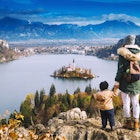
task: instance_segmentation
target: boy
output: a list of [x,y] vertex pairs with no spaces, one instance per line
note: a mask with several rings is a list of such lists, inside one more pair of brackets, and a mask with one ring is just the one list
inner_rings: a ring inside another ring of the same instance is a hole
[[98,94],[94,94],[94,98],[97,100],[99,109],[100,109],[101,118],[102,122],[102,126],[101,129],[106,130],[107,122],[108,119],[109,121],[109,123],[112,131],[115,130],[115,126],[114,113],[114,108],[112,98],[114,95],[115,97],[117,93],[117,89],[114,89],[114,92],[108,89],[108,83],[105,81],[104,81],[100,83],[99,88],[100,86],[100,91],[96,93]]

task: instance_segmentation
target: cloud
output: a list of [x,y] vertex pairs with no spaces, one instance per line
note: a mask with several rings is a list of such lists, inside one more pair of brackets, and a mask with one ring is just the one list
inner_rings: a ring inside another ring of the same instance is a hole
[[17,14],[24,15],[34,15],[38,14],[36,15],[41,14],[48,13],[48,11],[41,8],[37,8],[39,9],[28,9],[20,11],[16,11],[15,13]]
[[5,15],[10,14],[10,15],[14,14],[21,15],[32,15],[37,14],[48,13],[48,11],[41,8],[37,8],[39,9],[29,9],[19,10],[5,9],[0,9],[0,13],[1,15]]
[[103,14],[102,16],[102,20],[106,21],[107,20],[120,20],[127,21],[131,21],[135,22],[135,23],[140,25],[140,19],[136,17],[127,15],[125,14],[119,14],[109,13],[111,14],[106,15],[108,14]]
[[[43,21],[47,24],[65,24],[63,23],[68,24],[77,24],[81,26],[83,25],[94,24],[92,25],[97,24],[99,24],[104,22],[108,20],[119,20],[128,21],[132,21],[138,25],[140,25],[140,19],[136,17],[127,15],[125,14],[116,14],[112,13],[108,14],[104,14],[99,16],[90,16],[86,17],[78,15],[77,16],[67,15],[69,14],[65,15],[53,14],[50,13],[50,15],[48,14],[45,19],[47,21]],[[43,17],[42,18],[43,20]]]
[[6,16],[15,17],[15,18],[24,19],[28,19],[32,20],[33,16],[35,18],[36,16],[37,20],[39,20],[39,16],[44,14],[48,14],[48,11],[41,8],[37,8],[39,9],[28,9],[24,10],[26,9],[21,10],[17,10],[7,9],[0,9],[0,18],[2,18]]
[[41,8],[37,8],[39,9],[34,9],[18,10],[4,9],[0,9],[0,18],[2,18],[6,16],[9,16],[21,19],[24,19],[32,21],[37,21],[42,22],[46,24],[76,24],[81,26],[91,24],[99,24],[107,20],[117,20],[132,21],[138,25],[140,25],[140,19],[136,17],[127,15],[128,14],[116,14],[112,13],[108,14],[104,14],[99,16],[85,16],[78,14],[74,15],[67,13],[63,14],[55,12],[52,13],[48,11]]
[[125,20],[129,20],[133,18],[134,19],[136,17],[132,17],[128,15],[124,14],[117,14],[109,13],[111,14],[106,15],[108,14],[103,14],[102,17],[103,20],[117,20],[115,19],[119,20],[123,20],[121,19]]
[[80,17],[70,16],[57,16],[53,17],[46,18],[45,17],[46,21],[43,21],[47,24],[59,24],[57,25],[62,24],[73,24],[82,25],[86,25],[90,23],[88,22],[90,22],[88,18],[84,17]]
[[138,25],[140,25],[140,19],[134,16],[131,16],[123,13],[117,14],[113,13],[107,14],[95,15],[97,16],[90,14],[86,15],[80,12],[74,13],[73,12],[73,11],[62,12],[58,11],[49,11],[43,8],[27,9],[16,9],[5,8],[1,8],[0,11],[0,18],[2,18],[6,16],[10,16],[16,18],[28,20],[33,21],[37,21],[42,22],[48,24],[76,24],[81,26],[91,24],[99,24],[107,20],[119,20],[132,21],[136,23]]

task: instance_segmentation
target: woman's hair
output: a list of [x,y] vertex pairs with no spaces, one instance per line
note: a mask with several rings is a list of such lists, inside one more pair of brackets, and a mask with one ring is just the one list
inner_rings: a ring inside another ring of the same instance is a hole
[[100,90],[103,90],[108,89],[108,85],[109,86],[107,81],[102,81],[104,82],[101,82],[99,86],[100,86]]

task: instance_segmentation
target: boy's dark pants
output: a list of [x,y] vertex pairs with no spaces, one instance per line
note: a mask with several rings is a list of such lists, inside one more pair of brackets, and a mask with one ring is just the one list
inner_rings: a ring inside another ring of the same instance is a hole
[[108,119],[109,121],[110,126],[112,129],[112,126],[115,126],[114,113],[114,109],[110,109],[112,110],[100,110],[101,117],[102,121],[102,127],[105,128],[106,128],[107,122]]

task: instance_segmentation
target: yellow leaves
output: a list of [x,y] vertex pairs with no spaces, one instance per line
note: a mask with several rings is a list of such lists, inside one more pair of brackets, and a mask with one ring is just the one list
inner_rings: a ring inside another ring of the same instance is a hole
[[26,96],[26,101],[28,101],[32,102],[34,99],[34,94],[31,93]]
[[[22,114],[15,111],[14,114],[14,118],[10,118],[8,122],[9,123],[1,126],[0,127],[0,140],[58,140],[58,138],[53,138],[53,134],[51,131],[45,132],[47,133],[39,134],[40,135],[35,134],[35,131],[33,131],[26,129],[25,128],[20,126],[21,122],[24,118],[24,116]],[[67,140],[64,138],[59,138],[62,140]]]
[[17,127],[21,124],[21,120],[24,120],[24,116],[22,114],[15,111],[14,114],[15,119],[13,118],[9,119],[9,123],[8,127],[11,128],[16,128]]
[[29,137],[34,140],[38,139],[38,137],[37,134],[36,136],[34,132],[30,131],[29,132]]
[[22,114],[15,111],[14,114],[15,114],[15,118],[18,119],[24,120],[24,116]]
[[[10,133],[8,134],[14,137],[15,135],[16,134],[12,133],[13,129],[17,128],[21,123],[21,120],[24,120],[24,116],[22,114],[15,111],[14,113],[14,117],[16,118],[11,118],[8,120],[8,124],[5,124],[0,127],[0,133],[1,135],[5,133]],[[5,110],[7,111],[4,113],[9,114],[9,111]]]
[[10,128],[9,130],[9,125],[5,126],[7,125],[4,125],[0,127],[0,138],[1,140],[5,140],[9,138],[12,138],[12,140],[16,140],[18,137],[19,136],[15,133],[13,128]]
[[71,100],[73,100],[75,96],[72,94],[70,97]]
[[2,125],[0,128],[0,140],[7,140],[5,139],[10,140],[16,140],[20,138],[22,138],[28,140],[32,139],[35,140],[39,137],[33,133],[34,132],[29,131],[26,133],[25,133],[23,128],[23,131],[20,131],[19,127],[21,123],[22,120],[24,120],[24,116],[22,114],[15,111],[14,114],[14,118],[10,118],[8,122],[8,124]]
[[20,120],[13,119],[9,119],[9,123],[8,127],[11,128],[15,128],[19,126],[21,122]]
[[9,133],[9,137],[13,139],[11,140],[17,140],[18,136],[15,132],[11,131],[13,132]]

